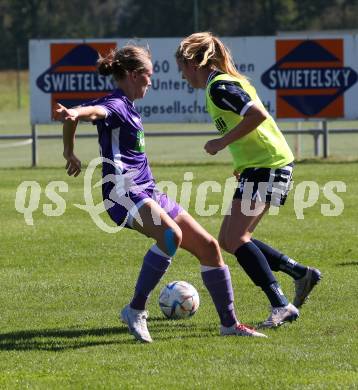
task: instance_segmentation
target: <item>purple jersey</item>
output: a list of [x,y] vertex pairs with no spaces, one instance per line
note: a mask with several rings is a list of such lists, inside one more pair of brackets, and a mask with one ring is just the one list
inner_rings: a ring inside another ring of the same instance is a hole
[[[87,103],[82,106],[94,105],[102,107],[106,113],[106,118],[93,122],[97,126],[100,151],[103,160],[102,175],[103,175],[102,192],[107,211],[111,218],[120,226],[127,216],[135,215],[137,209],[149,199],[154,199],[173,219],[182,211],[181,207],[155,188],[155,182],[145,152],[144,132],[140,116],[133,104],[124,94],[122,90],[116,89],[113,93],[102,98]],[[125,226],[132,226],[128,222]]]
[[[148,190],[153,190],[155,183],[144,149],[145,145],[144,136],[144,132],[140,116],[136,110],[133,103],[128,99],[120,89],[116,89],[113,93],[90,103],[92,105],[101,106],[106,112],[106,118],[95,121],[98,132],[98,138],[101,156],[109,160],[113,161],[114,164],[103,163],[103,178],[110,174],[121,175],[130,180],[126,185],[126,190],[130,191],[132,186],[139,186]],[[103,194],[106,198],[114,186],[113,182],[103,183]]]

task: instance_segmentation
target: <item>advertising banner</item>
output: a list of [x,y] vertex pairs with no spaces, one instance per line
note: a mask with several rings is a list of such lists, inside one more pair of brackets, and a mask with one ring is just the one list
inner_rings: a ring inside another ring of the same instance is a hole
[[[234,37],[221,38],[231,51],[238,70],[253,83],[270,114],[277,118],[298,120],[339,118],[344,119],[358,119],[358,68],[358,35],[341,34],[319,35],[314,36]],[[122,39],[85,40],[31,40],[29,44],[30,63],[31,111],[31,124],[50,123],[53,105],[57,102],[72,107],[107,94],[115,87],[111,78],[98,75],[96,71],[96,62],[99,54],[104,55],[111,49],[133,43],[149,47],[152,54],[153,68],[152,86],[144,99],[134,102],[145,122],[205,122],[210,120],[206,111],[204,90],[195,90],[180,76],[174,55],[181,38],[153,38],[132,40]]]

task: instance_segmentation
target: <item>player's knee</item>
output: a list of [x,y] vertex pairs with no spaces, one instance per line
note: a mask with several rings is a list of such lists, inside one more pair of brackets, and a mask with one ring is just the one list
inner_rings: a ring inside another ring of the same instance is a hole
[[207,257],[207,261],[210,262],[210,266],[213,266],[220,267],[224,265],[222,258],[218,241],[214,238],[212,237],[209,241],[207,245],[207,249],[208,253]]
[[251,233],[247,232],[243,234],[238,236],[234,236],[226,237],[225,240],[225,246],[222,246],[224,250],[226,250],[228,253],[235,254],[235,253],[239,247],[240,247],[244,244],[250,241],[251,237]]
[[180,228],[176,226],[177,227],[168,227],[164,232],[164,242],[166,249],[167,254],[173,257],[181,243],[182,239],[182,232]]
[[225,236],[223,235],[219,235],[218,242],[221,248],[225,250],[227,250],[226,247],[226,243]]
[[207,237],[202,241],[198,241],[198,245],[195,249],[195,255],[199,260],[201,264],[214,267],[220,267],[224,265],[221,254],[220,249],[218,242],[215,238],[211,237]]

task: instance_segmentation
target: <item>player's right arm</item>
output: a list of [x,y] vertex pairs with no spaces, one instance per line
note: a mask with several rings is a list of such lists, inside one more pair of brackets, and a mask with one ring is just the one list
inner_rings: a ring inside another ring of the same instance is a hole
[[53,113],[54,119],[63,122],[63,139],[64,149],[63,156],[67,162],[66,167],[68,175],[77,177],[81,171],[81,162],[74,153],[75,133],[77,126],[79,120],[86,121],[94,121],[106,118],[107,114],[106,110],[100,106],[82,106],[69,109],[62,105],[57,103]]
[[77,127],[78,121],[78,114],[76,110],[72,109],[68,109],[61,104],[57,104],[53,112],[53,119],[63,122],[63,142],[64,148],[63,155],[66,161],[66,169],[69,176],[73,175],[76,177],[80,174],[81,170],[81,162],[74,153],[75,133]]
[[204,147],[207,153],[214,155],[218,152],[237,140],[245,136],[256,129],[269,115],[263,106],[261,106],[253,101],[250,96],[240,85],[241,84],[228,81],[218,81],[211,86],[210,91],[211,97],[215,105],[221,108],[221,109],[233,112],[243,118],[239,124],[221,137],[207,142]]
[[53,115],[54,119],[64,122],[65,121],[79,121],[77,120],[86,121],[94,121],[106,118],[107,114],[106,110],[101,106],[81,106],[74,108],[69,109],[58,103],[57,102]]

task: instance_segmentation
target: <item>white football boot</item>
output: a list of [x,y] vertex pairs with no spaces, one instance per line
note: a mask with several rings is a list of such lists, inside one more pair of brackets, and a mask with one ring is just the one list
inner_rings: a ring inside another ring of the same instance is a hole
[[144,310],[138,310],[131,308],[129,304],[124,307],[120,314],[120,319],[126,324],[127,324],[130,332],[136,339],[142,342],[149,343],[153,341],[150,335],[148,330],[147,325],[148,312]]
[[272,307],[270,315],[266,321],[262,322],[259,326],[259,328],[275,328],[280,326],[287,322],[291,322],[296,320],[299,316],[299,310],[293,305],[290,302],[288,305],[281,307]]
[[308,298],[310,293],[315,286],[321,279],[321,273],[318,269],[307,267],[306,275],[301,278],[294,281],[295,287],[295,297],[293,303],[298,309],[305,303]]
[[226,327],[222,325],[220,327],[220,335],[223,336],[231,336],[229,335],[238,336],[245,336],[258,337],[267,338],[267,336],[263,334],[256,331],[255,329],[248,326],[240,323],[238,322],[230,327]]

